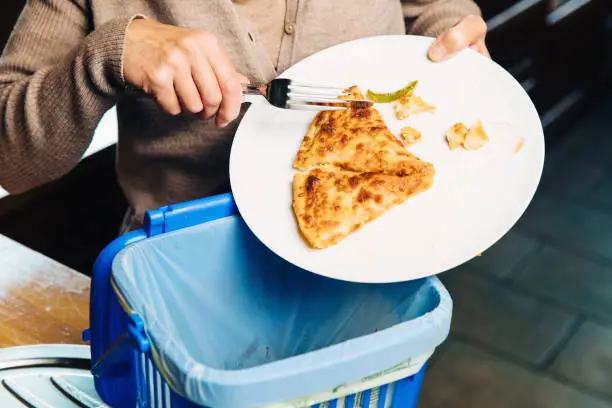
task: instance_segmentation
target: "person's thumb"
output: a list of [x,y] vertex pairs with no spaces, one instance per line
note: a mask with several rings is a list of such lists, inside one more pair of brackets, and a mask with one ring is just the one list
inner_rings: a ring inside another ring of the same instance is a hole
[[484,38],[487,30],[486,24],[482,18],[475,16],[467,16],[456,25],[443,33],[436,39],[429,49],[428,56],[432,61],[436,62],[444,60],[462,50],[471,46]]

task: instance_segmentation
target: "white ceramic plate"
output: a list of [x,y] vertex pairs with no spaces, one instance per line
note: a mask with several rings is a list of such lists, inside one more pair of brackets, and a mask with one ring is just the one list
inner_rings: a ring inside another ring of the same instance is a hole
[[[419,157],[434,164],[436,171],[434,186],[428,191],[393,209],[334,246],[323,250],[310,249],[300,236],[291,206],[292,198],[291,180],[295,172],[291,163],[314,116],[313,112],[279,110],[264,104],[253,104],[242,121],[232,147],[230,162],[231,185],[240,213],[254,234],[274,252],[291,263],[314,273],[342,280],[375,283],[405,281],[437,274],[464,263],[487,249],[505,234],[521,216],[535,193],[542,171],[544,159],[544,137],[539,117],[530,99],[517,81],[498,65],[470,50],[442,63],[435,64],[428,61],[425,53],[432,39],[413,36],[392,36],[362,39],[332,47],[310,57],[291,68],[282,76],[296,80],[340,86],[359,85],[362,90],[393,91],[413,80],[419,81],[416,93],[438,108],[435,114],[424,113],[400,122],[395,119],[390,104],[377,105],[390,129],[397,135],[402,126],[412,126],[422,131],[424,140],[408,149]],[[445,131],[459,120],[469,126],[476,120],[482,120],[491,141],[479,151],[450,150],[444,139]],[[525,141],[522,149],[514,153],[521,138]]]

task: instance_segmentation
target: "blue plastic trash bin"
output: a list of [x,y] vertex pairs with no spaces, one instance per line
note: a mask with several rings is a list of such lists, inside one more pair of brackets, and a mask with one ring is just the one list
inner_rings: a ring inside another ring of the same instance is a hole
[[280,259],[255,238],[238,214],[232,196],[228,194],[161,208],[146,214],[144,228],[120,237],[103,250],[94,266],[91,297],[91,328],[84,333],[85,340],[90,340],[96,389],[105,402],[116,408],[183,408],[203,406],[213,408],[273,407],[382,407],[413,408],[416,404],[427,360],[448,334],[452,309],[451,297],[436,277],[401,283],[374,285],[337,281],[306,272]]

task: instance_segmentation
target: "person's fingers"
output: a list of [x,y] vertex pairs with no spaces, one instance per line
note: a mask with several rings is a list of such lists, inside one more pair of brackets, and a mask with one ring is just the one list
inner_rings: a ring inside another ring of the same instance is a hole
[[191,75],[192,57],[191,53],[179,43],[179,47],[174,47],[166,51],[165,55],[166,59],[165,64],[171,67],[173,74],[173,86],[178,99],[184,109],[192,113],[198,113],[202,111],[203,107],[201,99],[197,88]]
[[165,66],[148,75],[149,81],[150,82],[146,87],[148,92],[150,92],[155,98],[157,102],[162,108],[164,110],[170,114],[177,115],[181,112],[181,107],[175,91],[173,74],[172,70],[169,66]]
[[240,78],[239,74],[237,74],[232,63],[222,49],[218,46],[212,47],[207,53],[209,62],[216,77],[222,97],[216,120],[217,126],[224,127],[238,116],[242,102],[242,87],[241,83],[244,78]]
[[471,46],[471,48],[484,56],[488,58],[490,58],[490,54],[487,48],[484,40],[480,40],[475,44]]
[[214,73],[206,56],[206,53],[209,48],[216,46],[216,38],[207,32],[195,32],[181,40],[180,47],[189,58],[190,66],[190,76],[197,91],[202,108],[200,112],[204,111],[203,116],[208,119],[214,116],[218,111],[222,96]]
[[242,88],[241,79],[236,75],[231,79],[221,84],[220,84],[223,97],[221,105],[217,114],[216,122],[219,127],[225,127],[239,115],[242,102]]
[[[204,31],[192,30],[170,26],[154,22],[134,24],[130,27],[128,65],[124,70],[128,82],[140,87],[146,92],[154,96],[161,108],[171,114],[179,114],[182,109],[192,113],[204,112],[207,119],[217,115],[217,125],[225,126],[239,115],[242,98],[242,83],[249,83],[248,78],[237,74],[232,63],[213,34]],[[144,53],[148,54],[145,59],[133,57]]]
[[201,96],[192,76],[191,70],[179,73],[174,80],[174,86],[176,94],[183,107],[188,111],[194,114],[201,112],[204,108]]
[[458,52],[475,44],[479,41],[485,38],[487,30],[486,24],[483,19],[477,16],[467,16],[456,25],[439,36],[434,42],[428,51],[428,55],[431,60],[435,62],[445,60]]
[[222,101],[222,94],[214,72],[206,60],[203,58],[201,63],[196,63],[192,68],[192,76],[199,92],[205,113],[205,118],[212,118],[218,111]]

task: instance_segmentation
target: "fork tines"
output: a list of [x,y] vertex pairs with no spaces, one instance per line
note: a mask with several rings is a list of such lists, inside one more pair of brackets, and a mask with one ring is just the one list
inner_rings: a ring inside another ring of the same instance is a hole
[[367,107],[373,104],[369,101],[351,99],[340,99],[339,96],[343,94],[346,88],[342,88],[302,83],[291,81],[288,86],[287,99],[287,103],[288,107],[297,109],[314,108],[318,110],[326,109],[327,110],[343,110],[352,106],[357,107]]

